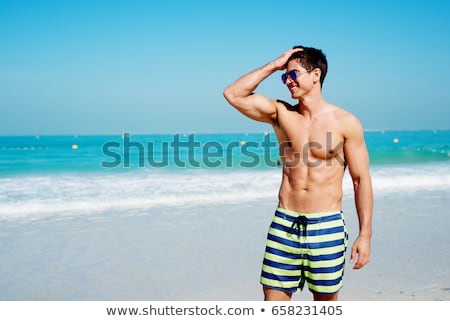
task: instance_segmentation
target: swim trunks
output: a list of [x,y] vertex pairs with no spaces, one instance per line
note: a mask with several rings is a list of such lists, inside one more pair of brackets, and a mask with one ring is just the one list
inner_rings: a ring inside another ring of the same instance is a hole
[[348,240],[348,235],[342,211],[336,212],[304,214],[289,210],[278,208],[275,213],[274,218],[269,228],[260,281],[262,285],[285,292],[295,293],[298,289],[302,290],[306,281],[311,292],[319,294],[335,294],[342,286],[345,261],[345,256]]

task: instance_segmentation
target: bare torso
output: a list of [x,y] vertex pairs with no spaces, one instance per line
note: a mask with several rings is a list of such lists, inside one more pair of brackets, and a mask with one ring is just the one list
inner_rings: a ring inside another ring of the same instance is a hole
[[283,165],[282,181],[279,192],[279,206],[288,209],[303,213],[337,211],[341,209],[342,193],[342,181],[345,167],[344,148],[345,138],[339,119],[346,112],[341,109],[332,105],[327,105],[322,112],[313,119],[309,119],[303,115],[295,108],[290,108],[285,104],[278,103],[278,123],[273,126],[280,145],[280,154]]

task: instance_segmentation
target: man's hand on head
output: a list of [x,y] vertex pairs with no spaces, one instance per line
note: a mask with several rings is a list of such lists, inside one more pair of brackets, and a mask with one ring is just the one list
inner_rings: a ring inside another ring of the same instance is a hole
[[289,59],[294,53],[304,50],[302,46],[296,46],[291,49],[288,50],[283,53],[275,60],[270,63],[274,66],[275,70],[284,70]]

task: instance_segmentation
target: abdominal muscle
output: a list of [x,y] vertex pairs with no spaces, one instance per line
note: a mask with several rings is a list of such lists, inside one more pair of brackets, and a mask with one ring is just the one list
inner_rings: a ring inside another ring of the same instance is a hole
[[344,168],[335,162],[326,164],[325,162],[320,165],[313,167],[306,164],[299,164],[295,167],[289,167],[285,162],[283,165],[283,175],[279,193],[279,207],[295,211],[301,213],[311,213],[337,211],[341,210],[342,204],[342,181]]

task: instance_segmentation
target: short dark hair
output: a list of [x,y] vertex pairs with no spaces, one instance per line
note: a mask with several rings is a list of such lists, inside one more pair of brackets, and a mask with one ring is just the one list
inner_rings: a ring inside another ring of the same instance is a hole
[[318,67],[321,71],[320,82],[322,86],[327,73],[327,66],[328,66],[326,57],[324,53],[319,49],[314,48],[310,47],[298,46],[294,46],[293,49],[300,48],[304,50],[296,52],[289,58],[288,62],[294,59],[299,59],[299,64],[307,70],[312,70]]

